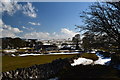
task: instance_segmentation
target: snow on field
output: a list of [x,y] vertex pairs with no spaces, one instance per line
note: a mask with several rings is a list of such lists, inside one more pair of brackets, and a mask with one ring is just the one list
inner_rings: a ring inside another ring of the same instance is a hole
[[11,54],[11,56],[16,56],[13,54]]
[[73,61],[75,62],[71,64],[71,66],[75,66],[80,64],[87,65],[94,63],[93,62],[93,60],[84,58],[78,58],[78,59]]
[[22,47],[24,48],[19,48],[22,49],[31,49],[28,47]]
[[98,60],[93,63],[95,64],[97,64],[106,65],[104,64],[108,62],[111,61],[111,58],[103,58],[103,56],[99,54],[95,54],[100,58]]
[[40,54],[36,54],[32,53],[30,54],[21,54],[18,56],[33,56],[42,55]]
[[14,49],[10,49],[12,50],[5,50],[3,51],[8,53],[11,52],[16,52],[18,50]]
[[[48,55],[57,54],[55,55],[60,54],[77,54],[79,52],[72,52],[70,53],[55,53],[43,54],[37,54],[33,53],[29,54],[25,53],[27,54],[21,54],[17,56],[31,56],[44,55]],[[14,56],[13,54],[12,56]]]
[[80,52],[76,52],[66,53],[63,52],[59,53],[48,53],[51,54],[75,54]]
[[108,62],[112,60],[110,58],[106,59],[103,59],[99,58],[98,60],[93,63],[95,64],[97,64],[106,65],[104,64]]
[[92,51],[89,53],[96,53],[96,51]]
[[103,58],[103,56],[102,55],[98,55],[98,54],[96,55],[100,58],[98,60],[94,61],[94,63],[93,62],[93,60],[84,58],[79,58],[76,60],[75,58],[74,63],[71,64],[71,66],[74,66],[82,64],[83,65],[88,65],[93,63],[94,64],[97,64],[104,65],[108,62],[111,61],[111,58]]

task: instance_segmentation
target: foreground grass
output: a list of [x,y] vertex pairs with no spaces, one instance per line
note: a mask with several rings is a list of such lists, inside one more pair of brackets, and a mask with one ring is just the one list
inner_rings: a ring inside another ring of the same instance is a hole
[[68,58],[78,55],[76,54],[68,54],[70,55],[66,54],[58,54],[56,55],[46,55],[32,56],[26,56],[22,57],[18,56],[17,57],[5,56],[2,57],[2,72],[9,71],[10,70],[14,70],[18,68],[22,68],[31,66],[37,64],[43,64],[48,63],[56,59],[60,58],[64,59],[62,58]]

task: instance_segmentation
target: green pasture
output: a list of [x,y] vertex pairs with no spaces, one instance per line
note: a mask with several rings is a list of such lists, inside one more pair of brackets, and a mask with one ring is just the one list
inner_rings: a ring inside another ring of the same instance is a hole
[[62,58],[69,58],[77,55],[79,54],[68,54],[70,55],[66,54],[58,54],[56,55],[46,55],[32,56],[26,56],[22,57],[18,56],[17,57],[5,56],[2,57],[2,72],[9,71],[10,70],[14,70],[18,68],[22,68],[31,66],[37,64],[43,64],[48,63],[56,59],[60,58],[64,59]]

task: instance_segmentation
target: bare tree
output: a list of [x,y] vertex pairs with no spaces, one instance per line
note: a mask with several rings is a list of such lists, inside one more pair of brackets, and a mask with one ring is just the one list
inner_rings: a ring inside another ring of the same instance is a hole
[[117,44],[118,44],[118,48],[120,49],[120,2],[108,2],[104,3],[106,2],[102,3],[97,2],[95,3],[91,6],[90,5],[90,10],[88,11],[83,11],[83,12],[80,17],[84,19],[83,20],[85,24],[83,27],[77,26],[79,28],[83,30],[86,30],[92,32],[96,34],[107,34],[110,38],[114,39]]

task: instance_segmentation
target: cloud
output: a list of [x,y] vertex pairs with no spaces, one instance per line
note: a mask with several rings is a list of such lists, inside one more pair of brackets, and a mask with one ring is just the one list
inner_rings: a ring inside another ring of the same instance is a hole
[[33,4],[31,3],[27,3],[27,4],[23,6],[23,14],[27,15],[31,17],[36,18],[37,16],[35,9],[35,7],[31,5]]
[[24,29],[29,30],[33,30],[35,29],[31,27],[29,28],[28,28],[24,26],[21,27]]
[[26,29],[26,27],[24,26],[21,27],[24,29]]
[[34,18],[38,17],[37,16],[37,14],[35,8],[32,4],[33,3],[29,3],[28,1],[28,3],[24,5],[18,4],[18,2],[16,1],[4,0],[6,1],[2,0],[1,3],[2,8],[0,8],[0,12],[2,13],[6,12],[10,15],[12,16],[15,12],[19,10],[23,12],[22,13],[26,15],[27,16]]
[[22,37],[29,39],[65,39],[72,38],[72,37],[76,35],[74,34],[79,34],[71,30],[64,28],[62,28],[60,33],[59,34],[55,32],[51,33],[45,32],[33,32],[24,34],[24,36]]
[[16,11],[21,9],[22,5],[18,4],[16,3],[18,2],[11,2],[8,0],[3,1],[3,0],[2,1],[1,3],[2,7],[0,10],[0,12],[6,12],[10,15],[13,15]]
[[27,22],[32,25],[37,25],[37,26],[41,24],[39,23],[31,22]]
[[71,36],[72,37],[76,35],[74,34],[78,34],[77,33],[73,31],[66,28],[62,28],[61,31],[63,33],[70,37]]
[[50,34],[46,32],[32,32],[30,33],[26,33],[24,36],[24,38],[31,39],[49,39],[50,37],[49,38]]
[[4,24],[4,23],[0,18],[0,23],[1,27],[0,28],[0,32],[2,32],[2,36],[1,34],[0,37],[16,37],[16,34],[23,32],[23,31],[17,28],[12,27],[9,25]]
[[3,24],[4,24],[1,18],[0,20],[0,24],[1,28]]

